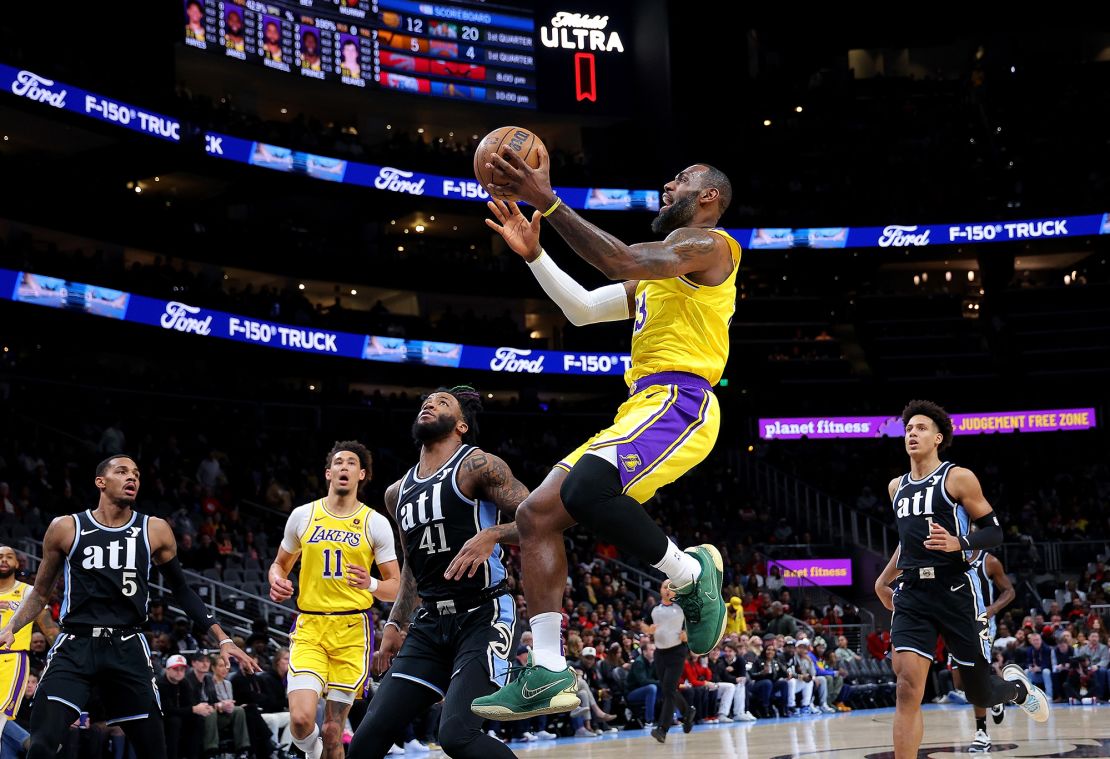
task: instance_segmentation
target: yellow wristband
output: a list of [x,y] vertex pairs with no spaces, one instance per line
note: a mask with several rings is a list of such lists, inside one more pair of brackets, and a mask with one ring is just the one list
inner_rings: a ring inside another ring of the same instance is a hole
[[545,217],[550,216],[562,203],[561,199],[557,196],[555,202],[551,205],[552,206],[541,214]]

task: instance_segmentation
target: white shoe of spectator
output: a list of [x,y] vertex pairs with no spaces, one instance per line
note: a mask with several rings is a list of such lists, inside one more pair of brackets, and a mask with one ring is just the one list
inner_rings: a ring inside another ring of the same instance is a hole
[[821,705],[819,708],[822,713],[837,713],[836,709],[830,706],[826,705]]
[[535,733],[535,737],[539,740],[555,740],[557,737],[557,735],[545,730],[542,730]]
[[757,721],[757,718],[748,711],[745,711],[743,715],[738,715],[736,719],[737,721],[748,722],[752,722]]
[[1032,683],[1022,668],[1011,663],[1003,669],[1002,675],[1005,680],[1014,682],[1021,681],[1025,686],[1028,694],[1024,702],[1018,704],[1034,721],[1043,723],[1049,719],[1051,707],[1051,703],[1041,688]]
[[727,716],[722,715],[718,715],[717,719],[718,723],[724,724],[731,723],[735,720]]
[[406,754],[410,754],[425,753],[429,752],[428,746],[419,742],[416,738],[410,740],[404,744],[404,749]]
[[525,742],[533,742],[538,740],[537,736],[531,732],[526,731],[522,735],[520,739]]
[[387,752],[387,755],[397,755],[405,753],[405,749],[395,744],[392,744]]
[[592,737],[596,737],[596,734],[592,731],[583,726],[577,729],[575,733],[575,737],[582,738]]
[[949,703],[966,704],[968,703],[965,693],[963,691],[953,689],[947,696]]
[[498,740],[504,743],[505,741],[499,737],[496,731],[491,729],[486,732],[490,737]]

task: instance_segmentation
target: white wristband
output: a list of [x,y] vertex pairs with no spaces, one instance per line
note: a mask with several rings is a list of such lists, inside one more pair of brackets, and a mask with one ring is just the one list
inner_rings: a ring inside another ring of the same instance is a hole
[[540,256],[527,265],[547,295],[558,305],[570,322],[576,326],[627,319],[630,315],[626,290],[623,284],[608,285],[589,292],[562,270],[542,248]]
[[221,647],[226,644],[234,644],[234,641],[230,638],[224,638],[226,639],[222,639],[219,643],[220,648]]
[[377,578],[371,577],[369,580],[368,590],[372,593],[375,592],[379,585]]

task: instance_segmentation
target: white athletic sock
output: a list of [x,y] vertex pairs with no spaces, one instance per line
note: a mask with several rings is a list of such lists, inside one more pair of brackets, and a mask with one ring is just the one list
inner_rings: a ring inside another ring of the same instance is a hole
[[668,548],[663,558],[652,566],[663,572],[671,581],[676,588],[686,585],[698,577],[701,572],[701,567],[698,561],[691,555],[678,548],[672,541],[668,540]]
[[307,754],[314,745],[319,735],[319,727],[314,725],[312,732],[304,738],[298,738],[294,735],[291,742]]
[[534,664],[556,672],[566,669],[567,665],[562,646],[561,630],[562,616],[558,611],[539,614],[529,619],[533,635],[533,646],[532,655]]

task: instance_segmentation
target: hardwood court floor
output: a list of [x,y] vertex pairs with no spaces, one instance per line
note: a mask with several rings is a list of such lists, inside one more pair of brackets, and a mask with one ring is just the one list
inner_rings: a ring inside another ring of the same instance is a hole
[[[720,725],[699,725],[688,736],[673,726],[665,744],[660,745],[645,731],[624,731],[597,738],[570,739],[526,744],[514,742],[509,745],[515,752],[534,759],[586,759],[677,759],[681,757],[747,759],[784,759],[803,756],[815,759],[894,759],[891,747],[893,708],[832,715]],[[1075,707],[1055,705],[1049,722],[1037,725],[1016,707],[1007,708],[1003,724],[995,726],[988,714],[988,728],[993,744],[990,759],[1002,757],[1043,758],[1110,757],[1110,705]],[[966,754],[975,732],[971,706],[927,705],[925,709],[925,734],[919,759],[949,759]]]

